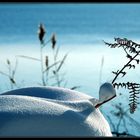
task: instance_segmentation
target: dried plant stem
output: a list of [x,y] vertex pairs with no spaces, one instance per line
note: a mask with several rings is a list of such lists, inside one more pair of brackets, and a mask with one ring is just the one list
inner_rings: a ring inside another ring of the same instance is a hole
[[13,83],[11,82],[10,81],[11,85],[11,89],[13,89]]
[[9,77],[11,88],[12,90],[13,88],[13,82],[12,84],[11,79],[13,79],[11,76],[11,64],[9,62],[8,67],[9,73]]
[[100,87],[102,79],[102,74],[104,62],[104,56],[102,56],[100,69],[99,80],[99,87]]
[[7,73],[0,71],[0,75],[1,74],[5,76],[9,79],[11,90],[12,88],[13,90],[14,86],[18,86],[16,84],[15,77],[14,79],[16,71],[18,62],[16,58],[16,62],[15,67],[13,70],[12,67],[11,63],[9,59],[7,59],[8,73]]
[[117,125],[117,126],[116,130],[117,128],[117,132],[119,132],[119,128],[121,124],[122,118],[123,120],[123,115],[121,114],[119,121]]
[[[58,87],[60,87],[60,84],[59,75],[57,71],[57,65],[55,65],[55,71],[54,73],[57,84]],[[54,65],[56,62],[56,60],[55,49],[53,49],[53,53],[54,61]]]
[[[130,113],[134,113],[135,109],[136,110],[138,102],[137,103],[137,98],[140,98],[136,95],[140,94],[140,84],[136,83],[132,83],[128,82],[126,83],[122,82],[124,83],[119,83],[115,82],[119,75],[120,75],[121,73],[123,78],[126,74],[127,73],[125,69],[126,68],[133,69],[131,68],[135,69],[135,64],[130,63],[133,61],[134,63],[134,61],[138,64],[140,63],[140,59],[136,59],[136,57],[140,55],[140,44],[138,44],[132,41],[125,38],[121,39],[122,38],[115,38],[113,39],[117,42],[115,43],[109,43],[105,42],[105,44],[109,46],[111,48],[123,48],[124,52],[125,50],[126,56],[129,60],[121,69],[116,71],[117,72],[112,71],[113,74],[115,74],[115,76],[113,80],[112,81],[113,86],[118,88],[126,88],[128,89],[130,94],[129,99],[129,101]],[[125,125],[125,122],[124,123]]]
[[113,130],[116,132],[115,124],[114,123],[110,117],[109,115],[106,115],[109,121],[112,126]]
[[123,116],[123,121],[122,119],[124,127],[126,132],[128,132],[128,131],[125,119],[124,118]]
[[44,72],[43,63],[43,48],[41,44],[40,50],[40,54],[41,66],[41,71],[42,77],[41,75],[42,79],[42,82],[43,86],[46,86],[45,79],[44,80],[44,75],[43,70]]
[[[49,68],[46,72],[46,85],[48,85],[48,80],[49,72]],[[43,71],[43,73],[44,73],[44,72]]]
[[140,52],[138,52],[133,56],[135,57],[131,57],[133,58],[129,60],[125,66],[124,64],[124,66],[118,73],[117,75],[116,73],[116,75],[112,81],[112,84],[114,84],[114,83],[117,78],[123,71],[134,59],[138,56]]

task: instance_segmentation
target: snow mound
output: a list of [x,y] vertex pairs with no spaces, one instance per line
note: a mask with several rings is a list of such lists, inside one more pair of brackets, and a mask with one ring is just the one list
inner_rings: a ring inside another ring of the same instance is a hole
[[89,99],[92,97],[90,96],[89,96],[83,93],[76,91],[65,88],[59,87],[51,87],[47,86],[49,87],[30,87],[18,89],[10,91],[3,93],[3,95],[20,95],[29,96],[38,97],[50,99],[64,100],[65,101],[72,100],[76,100]]
[[94,100],[96,103],[96,99],[83,93],[63,88],[49,87],[28,87],[30,88],[25,88],[9,91],[4,93],[0,95],[0,136],[21,136],[26,137],[31,136],[48,137],[67,136],[71,137],[76,136],[112,136],[108,122],[106,120],[99,110],[94,108]]

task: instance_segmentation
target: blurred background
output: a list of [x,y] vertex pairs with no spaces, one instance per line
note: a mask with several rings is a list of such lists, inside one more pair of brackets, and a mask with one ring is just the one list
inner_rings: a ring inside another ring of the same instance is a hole
[[[68,56],[63,67],[63,71],[65,74],[65,78],[67,82],[66,88],[70,88],[74,86],[79,86],[81,87],[74,89],[83,92],[96,98],[98,98],[99,88],[102,83],[107,82],[111,82],[114,76],[111,72],[121,68],[127,61],[125,52],[120,49],[115,49],[107,47],[104,43],[103,40],[107,42],[114,42],[114,37],[126,38],[131,39],[136,42],[140,43],[139,35],[140,37],[140,4],[110,4],[103,3],[101,4],[94,3],[88,4],[67,4],[57,3],[53,4],[49,3],[24,3],[20,4],[16,3],[0,3],[0,71],[6,73],[8,72],[6,61],[10,59],[11,66],[15,67],[15,60],[18,55],[23,55],[38,58],[40,57],[40,43],[38,39],[38,28],[40,23],[43,23],[46,30],[45,41],[49,40],[53,33],[55,33],[57,42],[56,44],[60,49],[59,56],[62,56],[68,52]],[[140,111],[138,106],[138,108],[133,115],[129,113],[129,103],[128,99],[129,95],[128,91],[121,89],[117,91],[117,97],[101,107],[102,112],[109,122],[113,133],[116,132],[125,136],[126,133],[136,136],[140,136],[140,123],[139,119]],[[40,79],[40,65],[36,61],[20,58],[18,60],[18,65],[15,76],[16,82],[20,87],[33,86],[39,86]],[[137,66],[135,70],[130,70],[126,77],[117,79],[119,81],[128,81],[140,83],[140,76],[139,72],[140,66]],[[10,89],[9,78],[2,74],[0,76],[0,91],[1,93]],[[44,49],[44,54],[51,55],[52,51],[50,47],[52,45],[48,43]]]

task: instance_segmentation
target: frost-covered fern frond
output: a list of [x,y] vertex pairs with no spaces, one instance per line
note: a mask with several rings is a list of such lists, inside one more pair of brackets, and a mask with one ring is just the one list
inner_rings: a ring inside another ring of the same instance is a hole
[[140,56],[140,44],[138,44],[131,40],[129,40],[125,38],[121,39],[123,38],[114,38],[115,43],[109,43],[104,41],[104,42],[108,47],[113,48],[121,48],[125,51],[126,55],[127,60],[128,59],[127,63],[123,65],[123,67],[116,71],[112,71],[113,74],[115,75],[112,81],[113,86],[118,88],[124,88],[128,89],[130,94],[129,99],[130,113],[134,113],[135,109],[136,110],[138,102],[137,99],[139,98],[138,95],[139,93],[140,95],[140,84],[136,83],[126,82],[128,83],[117,83],[116,81],[119,76],[123,77],[126,76],[128,70],[131,69],[135,69],[137,64],[139,64],[140,60],[140,58],[137,57]]

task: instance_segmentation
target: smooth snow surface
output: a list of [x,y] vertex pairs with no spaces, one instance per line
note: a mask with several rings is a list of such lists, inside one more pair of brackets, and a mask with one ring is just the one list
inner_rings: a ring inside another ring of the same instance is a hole
[[109,125],[99,110],[94,108],[94,104],[96,104],[96,99],[90,96],[83,93],[72,90],[64,88],[50,87],[27,87],[29,88],[24,88],[6,92],[0,95],[0,136],[21,136],[25,137],[32,136],[37,136],[41,137],[45,136],[54,137],[61,136],[59,137],[68,136],[74,137],[77,136],[112,136]]

